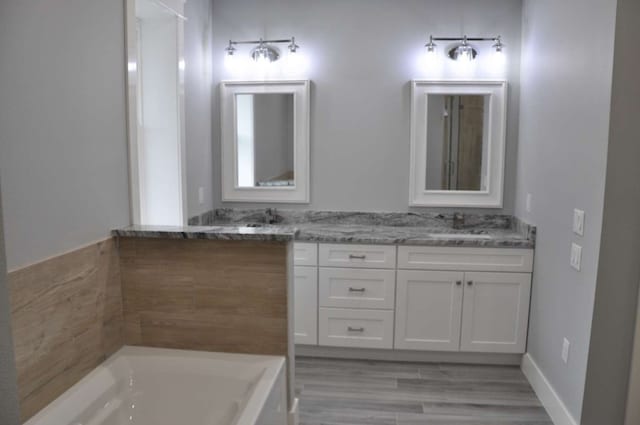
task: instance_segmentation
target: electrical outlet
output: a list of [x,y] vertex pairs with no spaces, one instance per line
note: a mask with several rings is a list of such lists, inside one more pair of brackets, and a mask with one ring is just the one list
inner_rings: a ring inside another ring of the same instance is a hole
[[581,263],[582,247],[576,243],[572,243],[571,250],[570,260],[570,264],[575,270],[580,271],[581,267]]
[[203,187],[199,187],[198,190],[198,201],[200,205],[203,205],[204,203],[204,189]]
[[567,364],[568,362],[569,357],[570,343],[567,339],[568,338],[564,338],[563,341],[561,357],[564,363]]
[[532,210],[532,195],[531,193],[527,193],[526,198],[526,212],[530,213]]
[[584,226],[585,214],[583,210],[575,209],[574,208],[573,227],[573,232],[579,236],[583,236],[584,234]]

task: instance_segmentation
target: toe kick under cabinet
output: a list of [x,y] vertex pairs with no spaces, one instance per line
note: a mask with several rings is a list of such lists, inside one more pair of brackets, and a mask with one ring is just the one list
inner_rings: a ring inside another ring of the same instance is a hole
[[295,344],[365,348],[432,351],[452,351],[498,353],[524,353],[526,342],[533,259],[533,250],[512,248],[482,248],[296,243],[294,249]]

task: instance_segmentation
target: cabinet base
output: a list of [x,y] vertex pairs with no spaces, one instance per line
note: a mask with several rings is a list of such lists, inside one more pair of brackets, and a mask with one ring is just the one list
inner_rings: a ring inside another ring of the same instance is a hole
[[295,355],[300,356],[354,359],[395,361],[418,362],[454,363],[473,364],[518,365],[522,363],[523,354],[481,353],[454,352],[419,351],[351,348],[319,346],[301,345],[295,345]]

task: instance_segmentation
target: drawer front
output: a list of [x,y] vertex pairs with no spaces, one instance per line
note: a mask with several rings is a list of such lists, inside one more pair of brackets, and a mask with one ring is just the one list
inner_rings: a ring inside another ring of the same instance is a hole
[[319,345],[328,346],[366,348],[392,348],[393,342],[393,311],[323,308],[319,308]]
[[325,244],[319,244],[319,265],[326,267],[342,267],[365,268],[371,268],[394,269],[396,265],[396,246],[374,245]]
[[475,248],[400,246],[398,250],[398,269],[410,269],[456,271],[485,271],[508,272],[520,272],[531,273],[533,266],[533,250],[512,248]]
[[355,269],[343,268],[319,268],[319,301],[321,307],[358,308],[381,309],[393,310],[395,299],[395,270],[387,270]]
[[294,266],[317,266],[318,253],[317,249],[318,245],[315,243],[301,243],[297,242],[293,244],[294,254]]

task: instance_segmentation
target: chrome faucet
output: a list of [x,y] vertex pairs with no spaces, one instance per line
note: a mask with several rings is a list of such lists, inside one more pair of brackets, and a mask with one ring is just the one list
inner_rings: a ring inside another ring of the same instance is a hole
[[455,212],[453,215],[453,228],[457,230],[463,229],[465,224],[465,218],[464,214],[459,212]]
[[267,224],[274,224],[278,222],[279,217],[275,208],[266,208],[264,212],[264,223]]

